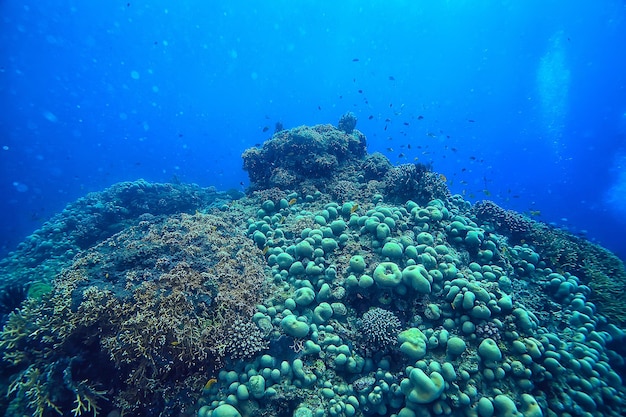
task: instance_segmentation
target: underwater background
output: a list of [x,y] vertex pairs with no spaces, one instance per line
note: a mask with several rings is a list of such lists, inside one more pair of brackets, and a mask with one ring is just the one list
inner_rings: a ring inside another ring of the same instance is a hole
[[119,181],[142,179],[161,182],[175,180],[243,192],[249,181],[241,166],[241,151],[270,137],[278,122],[286,128],[335,122],[348,110],[358,117],[357,128],[367,136],[369,152],[381,151],[395,164],[418,162],[428,164],[446,176],[450,190],[472,201],[487,199],[597,241],[622,257],[626,256],[626,92],[626,60],[620,50],[626,42],[625,7],[623,1],[418,1],[266,2],[262,4],[225,1],[171,3],[158,1],[80,2],[51,0],[44,2],[1,2],[0,7],[0,141],[0,253],[4,254],[71,201],[91,191],[99,191]]
[[623,2],[268,2],[262,5],[239,2],[90,2],[48,2],[32,4],[0,3],[0,161],[0,393],[0,416],[325,417],[489,417],[626,416],[626,271],[623,260],[626,253],[626,63],[621,50],[626,43],[626,9]]

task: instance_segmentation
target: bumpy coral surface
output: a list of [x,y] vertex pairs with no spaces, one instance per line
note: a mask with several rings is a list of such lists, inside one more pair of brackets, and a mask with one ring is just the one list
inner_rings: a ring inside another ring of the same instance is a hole
[[[63,271],[55,269],[52,285],[28,297],[20,309],[8,315],[0,339],[0,347],[6,365],[7,415],[105,415],[116,412],[128,415],[269,416],[380,416],[405,417],[451,415],[474,416],[622,416],[626,409],[623,304],[608,301],[626,281],[623,264],[605,249],[489,203],[471,204],[449,193],[440,175],[419,166],[391,167],[382,155],[365,155],[365,140],[345,118],[342,131],[326,125],[278,132],[267,144],[244,152],[244,164],[254,182],[248,196],[211,210],[201,207],[189,214],[142,214],[86,247],[77,246]],[[13,278],[25,279],[24,268],[14,267]]]

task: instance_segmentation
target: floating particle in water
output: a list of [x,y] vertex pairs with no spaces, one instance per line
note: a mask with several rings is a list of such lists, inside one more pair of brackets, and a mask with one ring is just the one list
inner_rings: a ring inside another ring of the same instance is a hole
[[51,112],[49,111],[44,111],[43,113],[43,117],[47,120],[53,123],[56,123],[58,120],[57,116]]
[[130,74],[132,79],[137,80],[140,78],[140,75],[138,71],[133,70]]
[[15,187],[16,191],[23,193],[28,191],[29,187],[25,184],[17,181],[15,181],[11,184]]

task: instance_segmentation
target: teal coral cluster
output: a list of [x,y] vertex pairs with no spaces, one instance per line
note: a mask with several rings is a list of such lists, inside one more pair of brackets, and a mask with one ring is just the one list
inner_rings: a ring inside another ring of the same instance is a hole
[[[29,300],[10,316],[0,336],[0,349],[10,368],[8,415],[98,414],[173,415],[212,417],[275,416],[279,417],[366,416],[416,417],[461,415],[471,417],[620,416],[625,414],[623,327],[595,303],[598,281],[590,277],[622,279],[623,265],[612,263],[611,271],[591,260],[584,265],[585,277],[575,274],[565,254],[555,250],[577,242],[558,232],[537,238],[541,225],[528,219],[535,238],[523,243],[458,195],[451,195],[437,174],[421,167],[398,169],[421,174],[404,177],[378,155],[365,155],[365,137],[354,128],[341,130],[326,125],[280,132],[263,146],[245,152],[244,162],[254,184],[245,198],[189,214],[140,215],[134,222],[79,253],[56,277],[49,292]],[[407,197],[393,178],[410,178],[413,198]],[[307,177],[305,170],[328,163],[332,170]],[[605,253],[590,244],[579,244],[577,250],[595,254]]]
[[[213,415],[211,409],[227,403],[243,415],[286,408],[296,412],[292,415],[339,416],[368,415],[394,415],[406,417],[422,415],[530,416],[597,413],[618,416],[624,411],[624,393],[620,376],[612,367],[622,368],[623,360],[607,346],[624,337],[623,331],[596,313],[596,307],[586,299],[591,291],[577,277],[552,270],[530,246],[510,246],[498,234],[488,233],[472,218],[468,204],[456,196],[447,201],[433,200],[423,207],[411,201],[402,206],[384,204],[374,195],[373,201],[349,202],[343,204],[292,194],[277,203],[273,212],[262,211],[248,221],[248,234],[263,246],[274,283],[283,290],[258,308],[255,320],[272,325],[273,340],[287,339],[292,346],[274,351],[251,364],[242,364],[220,374],[217,384],[201,401],[200,417]],[[382,343],[363,329],[363,317],[382,310],[402,323],[393,343]],[[240,387],[259,375],[263,377],[265,393],[242,400],[238,394]],[[297,199],[297,204],[288,205],[288,199]],[[359,383],[369,377],[369,384]]]

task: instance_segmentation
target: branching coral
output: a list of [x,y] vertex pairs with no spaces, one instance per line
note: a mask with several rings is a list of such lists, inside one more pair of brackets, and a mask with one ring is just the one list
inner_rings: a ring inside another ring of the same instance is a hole
[[[0,337],[4,358],[20,370],[12,391],[14,407],[21,412],[37,413],[55,409],[76,415],[98,412],[100,405],[94,401],[105,396],[108,411],[114,405],[124,412],[144,413],[147,407],[158,404],[163,410],[186,409],[199,392],[206,375],[222,363],[227,355],[234,352],[234,343],[250,335],[251,329],[248,324],[255,306],[267,291],[263,256],[252,242],[237,232],[233,225],[241,222],[198,213],[194,215],[185,214],[162,219],[145,217],[143,222],[115,235],[77,257],[72,265],[55,280],[52,291],[38,300],[32,299],[19,311],[12,314]],[[265,345],[260,340],[249,347],[249,353]],[[229,321],[219,318],[229,313]],[[233,210],[230,216],[242,216]],[[89,365],[78,366],[79,360]]]
[[430,165],[418,164],[403,164],[389,169],[385,175],[383,180],[384,190],[388,198],[392,201],[404,203],[409,200],[413,200],[419,204],[426,205],[429,201],[437,199],[446,200],[451,195],[445,182],[440,175],[432,172]]

